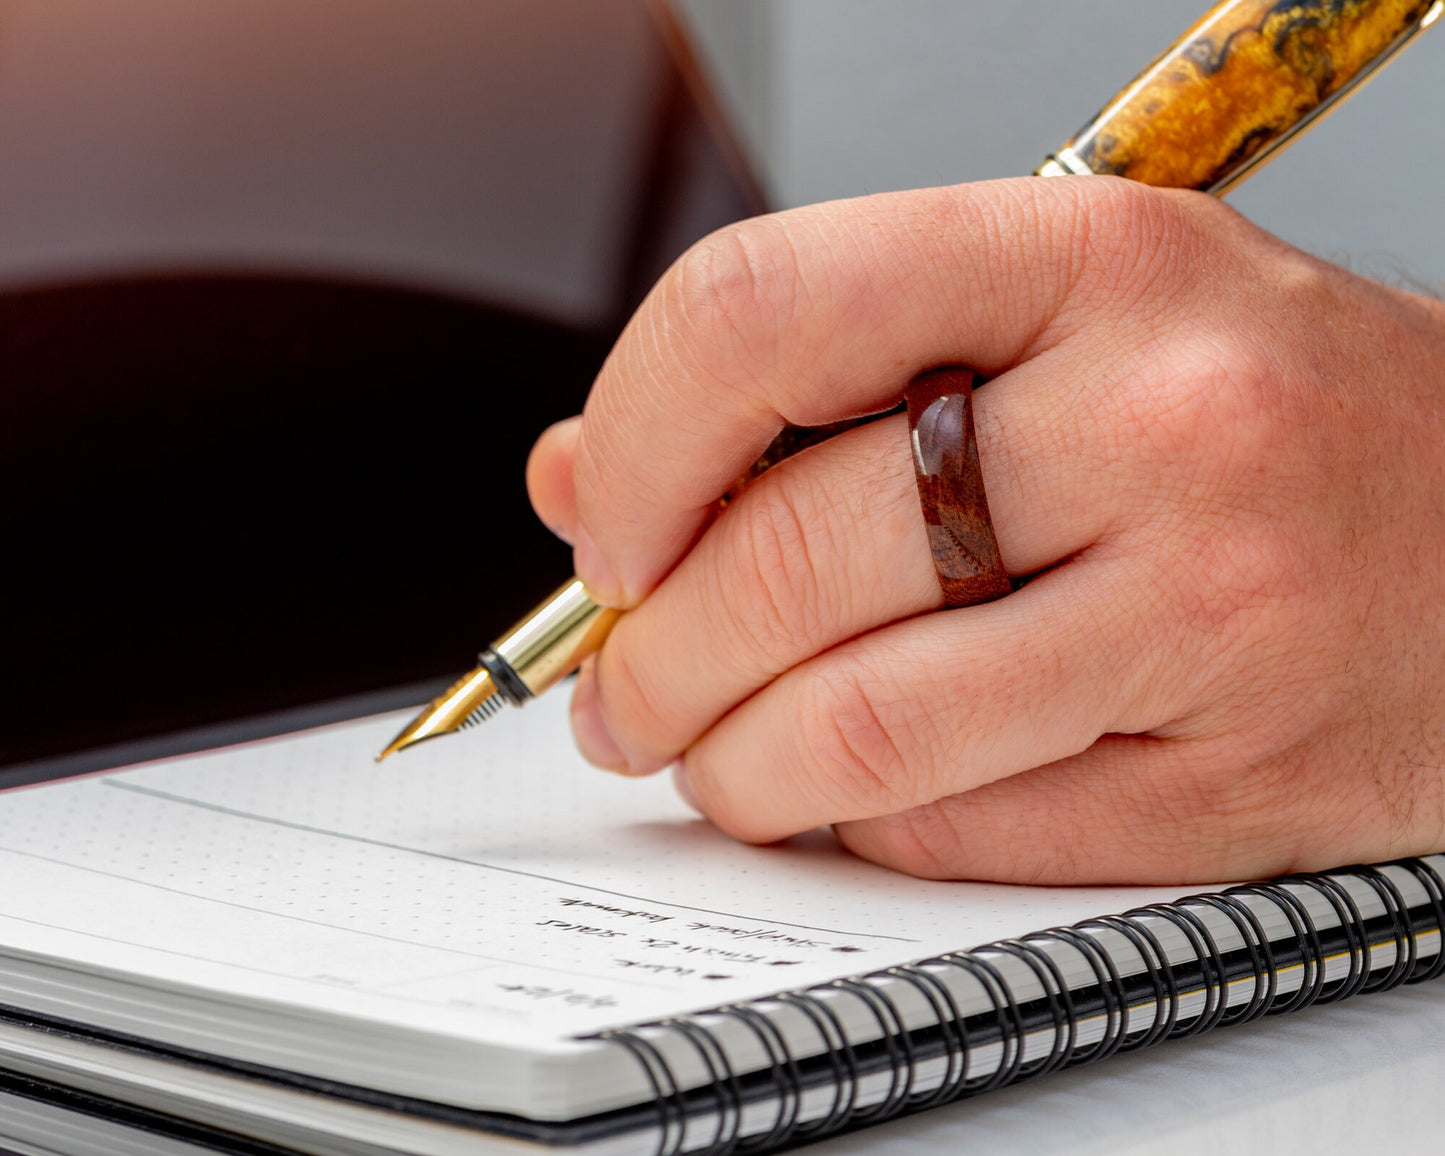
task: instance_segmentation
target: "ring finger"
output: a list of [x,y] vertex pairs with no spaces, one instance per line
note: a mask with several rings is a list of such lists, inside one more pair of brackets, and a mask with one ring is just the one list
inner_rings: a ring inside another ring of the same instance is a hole
[[[747,489],[646,601],[621,619],[594,665],[583,673],[573,704],[574,731],[585,756],[601,766],[642,775],[667,765],[733,707],[791,668],[851,637],[942,605],[916,491],[905,420],[900,414],[848,432],[777,467]],[[1004,563],[1011,575],[1030,574],[1088,546],[1103,532],[1110,503],[1082,479],[1114,476],[1099,470],[1087,420],[1058,423],[1051,416],[1051,356],[1047,355],[982,388],[976,395],[979,452]]]

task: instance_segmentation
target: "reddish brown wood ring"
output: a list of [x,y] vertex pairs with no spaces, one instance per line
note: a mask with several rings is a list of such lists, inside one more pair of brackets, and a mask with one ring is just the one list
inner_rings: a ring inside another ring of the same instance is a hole
[[966,369],[951,367],[922,373],[911,382],[905,393],[917,485],[935,566],[947,606],[958,607],[990,601],[1010,592],[1012,588],[1001,560],[990,517],[979,463],[972,408],[973,373]]

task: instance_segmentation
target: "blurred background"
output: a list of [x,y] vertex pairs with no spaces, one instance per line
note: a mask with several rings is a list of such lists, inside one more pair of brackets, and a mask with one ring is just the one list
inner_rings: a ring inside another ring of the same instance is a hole
[[[631,0],[253,0],[198,5],[185,0],[0,0],[0,522],[1,784],[414,701],[470,664],[476,650],[568,573],[568,555],[530,517],[520,475],[528,446],[542,426],[575,410],[621,323],[666,263],[705,231],[767,207],[1028,172],[1204,9],[1200,0],[1038,0],[1028,5],[946,0],[679,0],[673,8]],[[1358,99],[1230,198],[1239,209],[1290,241],[1377,277],[1422,287],[1445,283],[1440,92],[1445,33],[1435,32],[1409,51]]]
[[[952,0],[679,0],[683,12],[776,208],[888,190],[1017,175],[1032,169],[1210,6],[1207,0],[1039,0],[1026,4]],[[1404,52],[1358,96],[1228,198],[1245,215],[1297,245],[1383,279],[1412,279],[1438,287],[1445,283],[1445,216],[1439,191],[1445,184],[1445,35],[1439,26]]]
[[541,428],[576,411],[620,326],[669,260],[703,233],[764,206],[670,16],[634,0],[252,0],[197,5],[189,0],[0,0],[0,540],[6,544],[0,616],[5,664],[0,765],[343,698],[342,713],[423,698],[428,683],[470,667],[479,648],[569,574],[569,554],[531,516],[522,479],[527,450]]

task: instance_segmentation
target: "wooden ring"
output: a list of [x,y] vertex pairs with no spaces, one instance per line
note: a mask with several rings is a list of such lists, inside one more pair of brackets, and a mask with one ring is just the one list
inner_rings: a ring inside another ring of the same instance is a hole
[[933,559],[947,607],[960,607],[995,600],[1013,589],[1002,563],[989,512],[979,463],[972,408],[973,373],[965,368],[951,367],[924,372],[912,380],[905,393],[917,486]]

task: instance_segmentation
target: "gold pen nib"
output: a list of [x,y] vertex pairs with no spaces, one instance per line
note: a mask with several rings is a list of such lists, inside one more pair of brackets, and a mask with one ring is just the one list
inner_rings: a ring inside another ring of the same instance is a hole
[[458,681],[417,716],[378,757],[377,761],[422,741],[479,724],[498,712],[504,703],[519,705],[542,693],[579,667],[581,662],[599,649],[620,612],[593,601],[580,580],[574,578],[555,591],[548,599],[480,654],[478,667]]
[[403,750],[425,740],[479,724],[499,711],[505,701],[498,694],[498,688],[490,673],[483,667],[478,667],[466,675],[433,701],[408,724],[377,757],[377,762],[398,751]]

